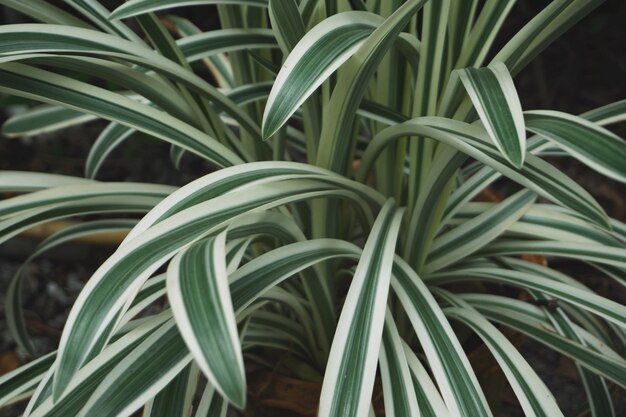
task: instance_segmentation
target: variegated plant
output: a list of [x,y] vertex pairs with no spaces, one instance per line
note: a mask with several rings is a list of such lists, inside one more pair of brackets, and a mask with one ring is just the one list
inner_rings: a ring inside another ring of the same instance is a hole
[[[21,271],[17,273],[6,295],[6,316],[17,343],[34,361],[0,378],[0,406],[30,398],[24,416],[129,416],[143,408],[143,416],[221,416],[246,406],[246,364],[255,359],[272,366],[280,355],[291,376],[322,383],[318,416],[372,416],[372,387],[383,385],[385,416],[489,416],[493,415],[464,348],[469,328],[494,355],[527,416],[563,416],[552,394],[501,330],[507,326],[576,361],[592,417],[614,416],[610,388],[626,386],[626,361],[620,354],[626,342],[626,307],[601,296],[562,272],[521,259],[524,253],[561,257],[591,265],[607,278],[626,286],[626,225],[608,217],[592,196],[541,156],[566,155],[617,181],[626,182],[626,143],[601,126],[626,120],[626,100],[576,116],[548,110],[522,110],[512,78],[552,41],[602,2],[597,0],[553,0],[487,62],[485,58],[515,1],[395,0],[130,0],[111,13],[96,0],[63,0],[73,14],[45,0],[0,0],[2,4],[43,23],[0,26],[0,91],[46,103],[5,122],[3,135],[18,137],[58,130],[99,118],[109,121],[86,158],[85,178],[28,172],[0,172],[0,190],[20,195],[0,201],[0,242],[40,223],[97,213],[102,220],[77,223],[44,241],[28,261],[73,238],[116,231],[128,236],[87,282],[70,313],[57,351],[41,356],[27,334],[20,301]],[[112,149],[139,132],[170,143],[173,164],[180,165],[186,152],[208,161],[216,169],[181,188],[152,184],[107,183],[95,180]],[[165,15],[170,8],[183,5],[202,7],[216,4],[222,29],[203,32],[183,17]],[[474,202],[475,195],[503,176],[522,188],[500,202]],[[119,86],[114,92],[74,78],[77,73]],[[528,297],[509,298],[492,293],[498,286],[511,286]],[[168,306],[156,315],[146,315],[144,308],[164,296]],[[556,298],[557,308],[541,307]]]

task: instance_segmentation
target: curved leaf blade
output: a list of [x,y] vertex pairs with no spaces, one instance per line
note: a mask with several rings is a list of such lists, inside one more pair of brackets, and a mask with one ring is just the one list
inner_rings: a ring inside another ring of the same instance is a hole
[[363,41],[382,21],[381,17],[365,12],[346,12],[329,17],[309,31],[298,43],[286,59],[275,81],[269,96],[263,117],[262,130],[263,138],[266,139],[273,135],[321,84],[359,49]]
[[513,166],[519,168],[523,165],[526,145],[524,121],[521,105],[514,86],[513,81],[505,65],[499,62],[494,62],[487,67],[478,69],[468,68],[458,71],[460,79],[465,87],[472,102],[491,139],[499,150]]
[[542,110],[544,111],[530,111],[524,113],[527,129],[550,140],[579,160],[602,174],[621,182],[626,182],[626,142],[608,130],[582,118],[561,112]]
[[383,207],[371,231],[358,264],[341,313],[331,348],[322,387],[318,417],[322,417],[351,415],[358,416],[366,416],[369,408],[376,370],[376,366],[384,324],[384,317],[396,243],[403,211],[397,208],[393,200],[389,200]]
[[167,289],[175,320],[184,340],[199,366],[211,383],[222,395],[239,408],[244,408],[246,399],[246,381],[241,350],[234,312],[229,292],[225,258],[225,246],[226,232],[192,246],[175,257],[168,268]]

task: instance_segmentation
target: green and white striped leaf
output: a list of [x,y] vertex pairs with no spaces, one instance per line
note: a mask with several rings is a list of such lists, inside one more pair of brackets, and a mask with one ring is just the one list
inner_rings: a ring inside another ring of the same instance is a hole
[[166,323],[149,336],[127,355],[117,363],[115,367],[108,373],[93,392],[89,399],[77,416],[84,417],[96,414],[106,417],[129,417],[149,399],[158,393],[188,365],[192,359],[173,321]]
[[478,334],[494,356],[510,383],[524,411],[526,416],[549,417],[563,416],[552,394],[512,343],[493,325],[486,320],[482,315],[461,300],[453,303],[458,306],[444,309],[446,315],[465,324]]
[[55,187],[42,190],[0,201],[0,217],[14,216],[14,215],[26,212],[29,210],[63,203],[67,204],[78,201],[82,201],[90,198],[107,197],[113,199],[122,199],[127,196],[144,197],[159,199],[163,199],[177,189],[175,187],[155,184],[143,183],[99,183],[95,182],[87,185],[71,185]]
[[28,1],[16,0],[0,0],[0,4],[18,11],[19,12],[31,17],[36,20],[47,23],[74,26],[86,28],[92,28],[92,26],[86,22],[67,12],[45,0],[32,0]]
[[[354,193],[339,186],[316,181],[295,180],[272,185],[263,185],[214,198],[177,213],[134,238],[129,236],[119,249],[96,271],[83,290],[70,314],[60,345],[61,366],[55,376],[55,395],[60,396],[71,377],[97,346],[93,344],[106,332],[110,332],[109,323],[148,277],[186,245],[196,241],[227,226],[229,221],[254,209],[267,209],[298,201],[319,197],[338,197],[352,199],[359,199]],[[228,174],[228,170],[220,170],[218,176]],[[161,206],[154,210],[159,213]],[[193,188],[193,183],[188,187]]]
[[93,115],[86,114],[62,107],[44,105],[29,110],[12,117],[5,122],[2,127],[2,134],[8,137],[32,136],[44,133],[53,132],[68,127],[84,123],[95,119]]
[[331,348],[322,387],[319,412],[319,417],[352,415],[357,416],[367,416],[376,372],[376,365],[384,323],[384,313],[386,306],[394,254],[403,211],[398,209],[393,200],[389,200],[383,207],[370,233],[356,270],[341,313]]
[[123,124],[182,147],[215,163],[219,166],[229,166],[243,162],[232,151],[198,130],[165,113],[112,92],[59,75],[20,64],[5,63],[0,66],[0,90],[17,95],[55,104],[60,104],[72,109],[89,113]]
[[161,391],[144,407],[143,417],[155,417],[190,416],[192,411],[192,405],[195,393],[198,387],[198,367],[192,362],[181,372]]
[[228,402],[223,399],[213,387],[207,384],[201,398],[200,402],[196,411],[193,417],[226,417],[228,410]]
[[91,21],[97,26],[106,32],[116,35],[117,37],[131,40],[139,44],[143,43],[142,39],[126,25],[122,22],[116,19],[108,19],[109,11],[97,0],[63,0],[66,4],[73,8],[86,18]]
[[440,393],[428,372],[414,353],[406,343],[402,343],[413,381],[412,385],[415,391],[420,411],[422,417],[449,417],[450,413],[443,400]]
[[602,246],[595,243],[580,243],[522,240],[509,240],[492,243],[481,250],[474,255],[481,256],[516,255],[527,254],[536,254],[561,257],[613,266],[624,269],[626,266],[626,248],[622,247],[616,247]]
[[576,212],[600,226],[606,228],[610,228],[607,215],[601,207],[588,192],[551,165],[532,155],[527,155],[524,165],[520,170],[511,166],[509,162],[504,159],[494,146],[489,143],[486,132],[482,128],[454,120],[435,117],[424,117],[415,119],[387,128],[373,138],[363,156],[358,179],[364,179],[372,164],[385,146],[390,142],[402,137],[415,135],[426,136],[453,147],[459,151],[478,160],[504,175],[544,197]]
[[523,164],[526,151],[526,139],[524,121],[521,105],[514,86],[513,81],[505,65],[495,61],[487,67],[478,69],[468,68],[458,71],[459,76],[489,136],[498,149],[514,167],[520,168]]
[[390,311],[387,309],[385,316],[385,322],[383,331],[379,362],[383,389],[385,412],[386,416],[394,417],[409,416],[420,417],[420,411],[409,367],[405,353],[404,343],[399,334]]
[[528,211],[535,201],[535,194],[524,189],[499,204],[495,205],[490,209],[482,212],[477,216],[435,239],[431,248],[425,270],[427,274],[449,265],[475,252],[495,239],[523,216]]
[[290,53],[305,34],[306,30],[302,17],[299,11],[297,2],[292,0],[283,1],[277,0],[270,0],[268,12],[270,18],[272,29],[283,53],[286,55]]
[[[217,109],[227,113],[255,138],[261,138],[260,129],[250,116],[203,79],[184,67],[179,65],[140,43],[127,41],[119,37],[91,30],[64,26],[33,24],[20,24],[0,26],[0,62],[6,62],[41,57],[41,54],[65,55],[70,54],[92,55],[111,59],[116,57],[152,70],[186,86],[191,90],[210,100]],[[181,98],[176,94],[171,97],[177,100]],[[84,88],[96,88],[91,85]]]
[[85,177],[93,179],[96,177],[104,161],[111,152],[125,140],[137,131],[127,126],[118,123],[112,122],[102,131],[94,143],[91,147],[85,163]]
[[570,154],[595,170],[609,177],[625,183],[626,181],[626,142],[606,129],[579,117],[560,112],[543,110],[537,111],[525,112],[524,116],[528,130],[544,137],[553,142]]
[[[535,204],[515,223],[509,226],[503,237],[508,238],[514,238],[522,236],[542,240],[553,240],[567,242],[590,243],[598,243],[602,245],[617,247],[623,246],[620,240],[610,233],[598,228],[581,218],[552,205]],[[465,204],[447,224],[451,225],[461,225],[493,207],[493,203],[470,202]]]
[[185,342],[201,370],[217,390],[239,408],[244,408],[246,397],[246,381],[236,322],[228,287],[225,246],[226,233],[223,232],[216,237],[197,243],[175,257],[169,265],[167,281],[168,295],[177,325]]
[[4,407],[23,398],[24,395],[30,395],[37,386],[53,363],[55,359],[56,354],[53,352],[32,361],[12,371],[0,376],[0,407]]
[[57,174],[32,172],[30,171],[0,171],[0,192],[30,192],[55,187],[69,185],[79,185],[96,184],[96,182],[90,179]]
[[482,280],[496,282],[531,289],[551,296],[557,299],[562,300],[589,311],[617,324],[626,329],[626,307],[616,302],[600,296],[586,289],[578,288],[572,285],[559,282],[530,273],[499,268],[461,268],[456,270],[434,274],[427,281],[438,284],[471,280]]
[[33,356],[35,355],[36,349],[29,337],[24,320],[22,308],[21,290],[25,267],[37,257],[50,250],[66,242],[82,237],[115,232],[125,232],[131,229],[136,222],[135,220],[99,220],[68,227],[52,235],[41,243],[24,262],[13,277],[5,294],[5,317],[7,326],[15,339],[15,342],[26,352]]
[[307,33],[294,48],[285,61],[275,81],[264,112],[262,128],[265,140],[273,135],[320,85],[336,70],[356,52],[364,41],[383,20],[381,17],[365,12],[352,11],[335,15],[323,21]]
[[208,32],[203,32],[185,37],[176,42],[186,59],[191,63],[210,56],[226,52],[230,53],[241,50],[272,48],[279,48],[272,31],[268,29],[250,29],[227,29],[215,30]]
[[492,416],[484,395],[469,362],[455,334],[441,309],[430,292],[417,274],[397,256],[394,265],[392,284],[394,291],[407,314],[421,344],[444,401],[451,415],[465,417]]
[[609,355],[597,351],[590,347],[584,346],[560,335],[545,322],[524,314],[518,310],[507,309],[500,307],[474,305],[484,316],[490,320],[498,322],[521,332],[531,337],[553,349],[573,359],[582,366],[597,374],[602,376],[622,387],[626,387],[626,362],[618,355]]
[[267,0],[130,0],[114,10],[109,17],[111,19],[121,19],[148,13],[158,11],[185,6],[216,5],[215,4],[250,6],[261,7],[268,7]]
[[143,341],[163,325],[164,321],[172,317],[168,312],[148,318],[133,329],[105,348],[102,353],[95,357],[84,366],[72,381],[65,396],[54,402],[51,395],[52,389],[51,378],[46,382],[46,386],[41,389],[36,404],[29,404],[29,417],[59,417],[71,415],[77,415],[93,393],[95,388],[102,382],[103,378]]

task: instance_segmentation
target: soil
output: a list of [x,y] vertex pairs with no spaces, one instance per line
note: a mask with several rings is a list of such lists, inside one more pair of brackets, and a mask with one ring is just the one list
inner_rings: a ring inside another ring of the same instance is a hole
[[[608,103],[626,98],[626,48],[624,42],[626,38],[626,2],[612,0],[605,3],[544,52],[515,80],[524,109],[554,109],[577,114]],[[55,349],[68,311],[84,282],[101,262],[113,251],[111,247],[74,245],[65,246],[32,263],[26,270],[24,292],[27,323],[38,350],[43,353]],[[94,140],[105,125],[101,122],[93,122],[80,127],[68,129],[59,134],[16,140],[0,139],[0,169],[52,172],[79,176],[83,174],[85,156]],[[144,181],[175,185],[181,185],[209,171],[209,167],[196,158],[186,157],[181,171],[174,170],[169,162],[168,145],[139,136],[118,148],[105,165],[98,179],[110,181]],[[576,376],[574,364],[526,337],[517,340],[522,353],[552,391],[566,416],[575,416],[584,409],[585,395]],[[572,161],[555,158],[551,160],[593,194],[613,217],[626,221],[626,189],[624,185],[607,179]],[[12,276],[38,242],[28,238],[16,238],[0,247],[0,294],[4,294]],[[626,304],[626,291],[612,281],[599,276],[592,270],[566,263],[563,267],[604,296]],[[3,297],[0,297],[0,375],[28,360],[25,354],[17,349],[8,332],[4,319]],[[538,10],[545,6],[547,1],[517,2],[502,36],[495,43],[500,45]],[[511,389],[503,382],[503,403],[498,406],[496,415],[511,417],[522,415]],[[616,416],[626,415],[626,397],[623,391],[615,391]],[[22,101],[0,97],[0,104],[4,109],[0,121]],[[23,406],[0,410],[0,417],[17,416]],[[626,139],[626,122],[609,128]],[[496,370],[487,376],[499,381],[501,377]],[[15,21],[15,14],[7,14],[11,21]]]

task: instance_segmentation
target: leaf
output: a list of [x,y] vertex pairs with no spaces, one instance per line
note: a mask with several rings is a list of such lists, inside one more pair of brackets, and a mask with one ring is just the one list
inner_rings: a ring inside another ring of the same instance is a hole
[[444,401],[451,415],[465,417],[492,416],[483,393],[469,362],[453,330],[433,296],[419,276],[400,258],[396,257],[393,272],[392,286],[414,329],[425,354]]
[[384,322],[384,318],[394,253],[403,210],[398,210],[393,200],[389,200],[382,209],[371,231],[358,264],[341,313],[329,355],[320,398],[319,416],[366,416],[368,411],[376,372],[376,366]]
[[404,348],[404,344],[399,334],[390,311],[387,309],[385,317],[385,321],[382,338],[382,343],[379,361],[383,390],[385,410],[385,416],[394,417],[410,416],[419,417],[420,413],[411,375]]
[[120,144],[126,139],[136,132],[136,130],[122,124],[112,122],[102,131],[90,149],[85,164],[85,177],[88,178],[94,179],[98,173],[101,166],[109,154]]
[[593,169],[609,177],[625,183],[626,181],[626,142],[606,129],[599,126],[582,118],[560,112],[543,110],[545,111],[533,111],[524,113],[528,130],[540,135],[555,143],[564,150]]
[[428,281],[439,284],[472,280],[496,282],[531,289],[570,303],[575,306],[589,311],[617,324],[626,329],[626,307],[608,299],[600,296],[587,289],[576,288],[572,285],[558,282],[526,272],[508,270],[504,268],[461,268],[453,271],[436,274]]
[[191,416],[192,404],[198,383],[198,368],[193,362],[180,373],[144,407],[143,417],[150,417]]
[[57,174],[33,172],[29,171],[6,171],[0,171],[0,191],[5,192],[29,192],[54,187],[68,185],[93,184],[96,182],[89,179]]
[[373,138],[363,156],[360,171],[356,178],[363,180],[378,155],[389,142],[404,136],[426,136],[453,147],[459,151],[478,160],[504,175],[544,197],[576,212],[596,224],[606,229],[610,229],[607,215],[601,207],[588,192],[551,165],[532,155],[527,155],[524,166],[520,169],[513,167],[489,141],[485,131],[479,127],[454,120],[435,117],[427,117],[413,119],[404,123],[387,128]]
[[198,243],[176,256],[169,265],[167,282],[168,296],[177,325],[185,342],[201,370],[215,388],[225,397],[240,409],[244,409],[246,398],[246,381],[238,332],[228,286],[228,277],[225,261],[225,232]]
[[[617,354],[608,356],[605,352],[600,352],[591,347],[584,346],[576,342],[559,335],[549,324],[533,317],[516,308],[512,308],[510,301],[516,301],[507,298],[508,308],[471,304],[488,319],[503,324],[527,335],[553,349],[573,359],[583,367],[614,382],[622,387],[626,387],[626,362]],[[468,301],[470,300],[464,297]]]
[[5,63],[0,66],[0,90],[55,104],[63,104],[69,108],[93,114],[131,127],[180,146],[208,159],[220,166],[229,166],[243,162],[232,151],[196,129],[165,113],[112,92],[45,71],[15,63]]
[[0,376],[0,407],[3,407],[13,402],[24,394],[28,394],[35,388],[54,361],[55,357],[55,353],[53,352],[32,361],[12,371]]
[[[342,185],[302,179],[273,185],[267,184],[247,188],[208,200],[196,200],[194,205],[164,220],[142,233],[130,234],[117,251],[96,271],[83,290],[70,313],[60,344],[60,366],[55,376],[55,396],[60,396],[72,376],[90,355],[97,353],[96,341],[111,332],[111,322],[149,276],[185,246],[222,229],[239,216],[256,209],[267,209],[302,200],[323,197],[356,198],[357,204],[366,204],[345,186],[350,184],[357,189],[362,185],[350,181]],[[174,193],[164,205],[156,208],[152,213],[159,218],[173,201],[179,203],[188,190],[197,190],[198,185],[202,186],[206,179],[201,179],[184,187],[179,194]],[[224,178],[240,170],[251,170],[247,165],[230,170],[220,170],[208,178]],[[274,163],[260,163],[255,166],[270,168]],[[135,229],[143,227],[141,221]],[[189,200],[182,200],[183,203],[189,204]]]
[[2,126],[2,134],[8,137],[32,136],[44,133],[51,132],[93,120],[95,117],[91,115],[60,107],[46,105],[37,107],[9,118]]
[[121,19],[152,12],[185,6],[207,5],[216,4],[224,4],[263,7],[267,7],[267,0],[130,0],[125,3],[113,11],[108,19]]
[[526,361],[519,351],[495,326],[490,323],[479,313],[466,303],[449,293],[438,291],[441,295],[445,294],[445,298],[453,303],[454,307],[444,309],[446,315],[467,325],[479,336],[494,356],[512,387],[522,407],[526,416],[549,417],[563,416],[552,394],[543,382]]
[[526,190],[522,190],[499,204],[495,205],[477,216],[435,239],[431,248],[425,270],[425,274],[440,269],[464,258],[486,245],[505,231],[529,210],[536,198],[535,194]]
[[89,24],[62,9],[55,6],[44,0],[32,0],[25,2],[21,0],[0,0],[0,4],[13,9],[19,12],[31,17],[36,20],[52,24],[58,24],[88,28],[92,28]]
[[262,129],[264,139],[268,138],[274,134],[305,101],[328,77],[357,51],[364,40],[382,21],[381,17],[365,12],[352,11],[334,15],[323,21],[308,32],[298,43],[286,59],[275,81],[271,91],[264,111]]
[[489,67],[477,69],[469,68],[458,70],[459,76],[468,93],[481,120],[494,144],[513,166],[519,168],[523,165],[525,153],[525,144],[526,140],[524,122],[521,106],[513,81],[505,65],[495,61]]
[[23,263],[11,280],[5,295],[5,317],[7,325],[16,343],[27,353],[35,357],[36,349],[28,335],[24,318],[21,295],[23,275],[25,267],[37,257],[51,249],[69,241],[82,237],[119,232],[126,232],[137,222],[133,220],[98,220],[68,227],[52,235],[39,244],[38,246]]
[[54,402],[52,400],[52,378],[43,381],[46,386],[40,387],[35,404],[29,403],[28,409],[32,410],[28,415],[32,417],[60,417],[72,415],[78,415],[83,406],[103,380],[111,371],[139,345],[163,325],[164,321],[171,317],[169,311],[149,318],[109,345],[97,356],[87,363],[77,374],[75,379],[71,382],[66,395]]
[[169,321],[154,332],[123,358],[113,368],[93,391],[87,402],[76,416],[85,417],[96,414],[104,417],[113,417],[130,416],[148,400],[162,390],[173,379],[179,374],[192,359],[173,321]]

